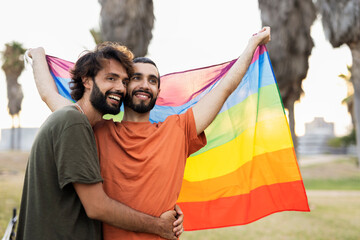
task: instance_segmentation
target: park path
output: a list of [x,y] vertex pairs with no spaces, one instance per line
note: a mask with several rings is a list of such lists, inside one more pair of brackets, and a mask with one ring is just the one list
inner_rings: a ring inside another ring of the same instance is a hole
[[[308,196],[321,197],[360,197],[360,190],[306,190],[306,192]],[[360,201],[360,198],[359,199]]]
[[350,155],[327,155],[323,154],[325,155],[303,155],[298,157],[298,161],[300,166],[305,166],[322,163],[326,163],[342,159],[350,160],[350,159],[354,157]]

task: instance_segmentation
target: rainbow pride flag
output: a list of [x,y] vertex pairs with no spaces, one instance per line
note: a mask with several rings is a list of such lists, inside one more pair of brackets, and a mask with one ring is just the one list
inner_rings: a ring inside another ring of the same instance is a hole
[[[211,125],[205,130],[208,142],[206,146],[188,158],[185,170],[182,188],[178,199],[178,203],[185,214],[184,230],[195,230],[215,228],[247,224],[273,213],[283,211],[310,211],[301,175],[299,170],[288,124],[266,47],[261,45],[256,51],[246,74],[238,87],[227,100]],[[164,121],[168,115],[183,113],[195,104],[224,77],[236,60],[225,63],[203,68],[169,74],[161,77],[161,92],[155,106],[150,115],[150,121],[155,122]],[[54,57],[47,56],[49,66],[59,91],[65,97],[70,99],[68,82],[70,77],[68,71],[74,64]],[[115,116],[107,116],[117,121],[121,120],[122,114]]]

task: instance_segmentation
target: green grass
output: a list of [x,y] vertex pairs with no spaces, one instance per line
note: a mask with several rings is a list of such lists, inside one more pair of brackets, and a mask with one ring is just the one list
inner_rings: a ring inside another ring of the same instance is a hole
[[313,196],[309,193],[309,204],[312,212],[286,212],[276,213],[247,225],[227,228],[202,231],[186,232],[182,236],[181,240],[203,240],[232,239],[261,240],[308,240],[358,240],[360,236],[359,221],[360,223],[360,203],[359,196],[341,196],[337,197],[317,196]]
[[336,161],[324,164],[319,164],[303,167],[301,169],[302,174],[305,187],[308,190],[360,190],[360,169],[356,167],[356,159],[353,158],[349,159],[340,159]]
[[355,178],[335,179],[304,179],[304,184],[306,189],[311,190],[360,190],[360,177],[358,178],[353,177]]
[[1,239],[9,222],[12,217],[13,213],[13,208],[17,208],[19,210],[21,196],[24,176],[28,153],[18,152],[0,152],[0,237]]

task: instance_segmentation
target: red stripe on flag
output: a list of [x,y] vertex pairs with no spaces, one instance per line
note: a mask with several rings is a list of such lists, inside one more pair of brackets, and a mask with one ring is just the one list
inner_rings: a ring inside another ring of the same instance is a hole
[[240,195],[232,197],[222,198],[216,200],[204,202],[198,202],[178,203],[185,215],[184,224],[184,229],[187,231],[226,227],[238,225],[242,225],[250,223],[273,213],[283,211],[310,211],[306,194],[302,181],[293,181],[295,182],[280,183],[267,186],[262,186],[252,191],[248,194]]

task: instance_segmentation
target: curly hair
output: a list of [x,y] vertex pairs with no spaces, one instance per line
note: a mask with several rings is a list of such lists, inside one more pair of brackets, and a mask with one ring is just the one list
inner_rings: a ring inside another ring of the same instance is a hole
[[119,62],[125,69],[128,75],[129,76],[133,75],[133,71],[132,60],[134,56],[132,52],[126,47],[118,43],[110,42],[105,42],[100,44],[92,51],[88,51],[84,52],[82,56],[76,62],[74,67],[71,71],[72,79],[70,83],[71,97],[76,101],[82,98],[85,90],[82,80],[85,77],[90,77],[92,80],[104,66],[104,61],[109,59],[113,59]]

